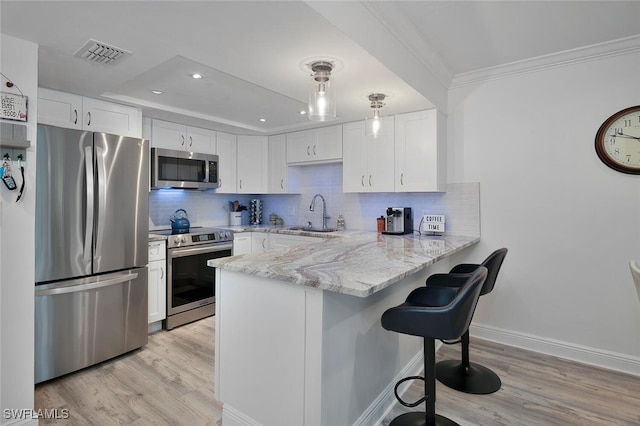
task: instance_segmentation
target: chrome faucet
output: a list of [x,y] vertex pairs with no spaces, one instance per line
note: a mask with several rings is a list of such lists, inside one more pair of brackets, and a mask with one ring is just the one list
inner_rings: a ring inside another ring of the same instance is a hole
[[327,228],[326,221],[331,217],[327,215],[326,208],[326,201],[324,197],[320,194],[315,194],[310,205],[309,209],[310,211],[314,211],[316,198],[320,197],[322,201],[323,207],[322,215],[323,215],[322,229],[326,229]]

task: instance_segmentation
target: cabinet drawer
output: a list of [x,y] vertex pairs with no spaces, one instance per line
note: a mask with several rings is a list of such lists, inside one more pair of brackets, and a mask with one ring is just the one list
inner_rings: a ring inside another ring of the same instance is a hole
[[166,259],[165,241],[154,241],[149,243],[149,262]]

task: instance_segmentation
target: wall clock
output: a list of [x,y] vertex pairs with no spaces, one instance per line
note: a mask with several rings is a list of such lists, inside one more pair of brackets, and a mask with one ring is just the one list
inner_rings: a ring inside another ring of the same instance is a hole
[[597,154],[601,161],[609,167],[619,172],[631,174],[640,174],[640,105],[624,109],[614,114],[605,121],[600,127],[596,135],[595,142],[595,147]]

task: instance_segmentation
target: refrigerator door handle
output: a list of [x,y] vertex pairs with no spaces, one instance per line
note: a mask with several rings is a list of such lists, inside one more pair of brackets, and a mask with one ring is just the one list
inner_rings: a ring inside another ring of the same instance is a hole
[[104,160],[104,152],[102,148],[96,147],[97,172],[98,200],[98,211],[96,237],[96,249],[95,256],[96,260],[100,260],[103,244],[105,223],[106,217],[105,218],[106,204],[106,176]]
[[[65,286],[41,289],[36,288],[35,295],[38,296],[45,296],[81,292],[114,285],[134,280],[138,277],[138,273],[126,272],[104,279],[100,279],[97,281],[94,279],[89,282],[89,279],[82,279],[70,281]],[[46,287],[50,287],[48,284]]]
[[84,148],[85,154],[86,186],[86,208],[85,231],[84,254],[84,261],[91,261],[92,249],[92,242],[94,214],[94,183],[92,147],[88,146]]

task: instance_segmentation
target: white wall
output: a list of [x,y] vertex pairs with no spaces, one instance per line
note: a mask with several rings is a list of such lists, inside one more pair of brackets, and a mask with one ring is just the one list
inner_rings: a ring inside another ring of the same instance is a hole
[[640,305],[636,297],[628,265],[630,259],[640,259],[640,176],[626,175],[613,171],[600,162],[594,150],[594,137],[601,123],[615,112],[640,103],[640,45],[622,52],[496,78],[451,89],[449,104],[450,149],[458,156],[452,168],[455,181],[480,181],[482,242],[470,252],[469,259],[480,262],[490,251],[505,246],[509,252],[493,293],[482,298],[474,319],[473,334],[512,344],[640,374]]
[[[33,145],[27,152],[25,192],[20,202],[16,203],[17,191],[9,192],[3,185],[0,191],[0,392],[1,424],[26,424],[31,422],[37,425],[37,420],[9,418],[5,418],[4,409],[32,409],[34,401],[34,275],[35,157],[37,103],[37,70],[38,48],[35,44],[0,34],[0,70],[17,85],[28,98],[28,116],[27,137]],[[1,90],[8,90],[4,84],[6,80],[3,77]],[[13,171],[19,176],[17,168]]]

